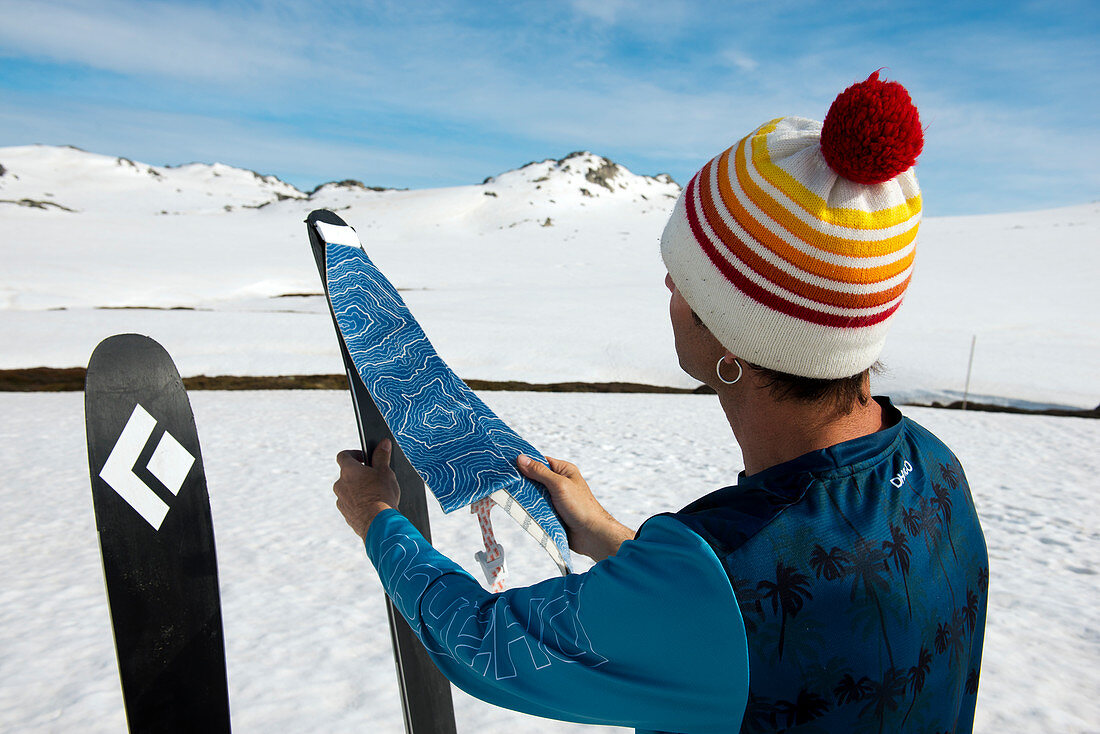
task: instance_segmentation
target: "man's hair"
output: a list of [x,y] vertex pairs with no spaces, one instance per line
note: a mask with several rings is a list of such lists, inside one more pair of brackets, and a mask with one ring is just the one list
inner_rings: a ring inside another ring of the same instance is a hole
[[881,372],[882,364],[876,361],[870,368],[850,377],[835,379],[823,379],[798,376],[762,367],[745,362],[777,401],[789,400],[804,403],[830,403],[838,414],[846,415],[851,413],[857,404],[864,406],[868,405],[871,399],[869,394],[865,394],[862,389],[864,381],[870,374]]

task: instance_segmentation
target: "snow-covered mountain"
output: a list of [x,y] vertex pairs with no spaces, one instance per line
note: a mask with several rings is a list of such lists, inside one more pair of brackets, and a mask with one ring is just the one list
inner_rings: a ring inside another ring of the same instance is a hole
[[277,178],[222,164],[193,163],[179,166],[154,166],[119,157],[106,156],[70,147],[32,145],[0,148],[0,205],[13,204],[72,213],[114,210],[146,211],[150,213],[195,213],[235,207],[252,207],[287,198],[305,199],[305,194]]
[[535,197],[534,191],[542,191],[542,198],[565,204],[584,203],[584,199],[598,199],[614,196],[621,198],[625,195],[635,202],[656,200],[662,197],[675,199],[681,189],[668,174],[661,174],[655,177],[637,175],[607,159],[584,151],[572,153],[559,160],[548,159],[541,162],[533,162],[485,181],[486,193],[492,195],[501,190],[527,193]]
[[[128,206],[130,213],[191,214],[260,207],[286,200],[308,201],[315,206],[347,206],[351,201],[370,200],[393,191],[350,179],[325,183],[306,193],[276,177],[222,164],[193,163],[177,166],[156,166],[67,147],[33,145],[0,148],[0,204],[74,213],[116,211]],[[676,197],[680,189],[666,173],[656,177],[640,176],[607,159],[585,152],[577,152],[560,159],[531,163],[482,182],[480,194],[493,199],[502,197],[527,204],[536,201],[564,207],[612,198],[638,203]]]

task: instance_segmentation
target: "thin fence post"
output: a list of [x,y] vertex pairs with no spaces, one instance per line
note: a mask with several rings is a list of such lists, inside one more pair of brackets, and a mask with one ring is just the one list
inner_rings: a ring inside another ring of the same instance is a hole
[[971,380],[972,368],[976,342],[976,334],[972,336],[972,338],[967,373],[964,395],[962,403],[962,410],[967,410],[968,398]]

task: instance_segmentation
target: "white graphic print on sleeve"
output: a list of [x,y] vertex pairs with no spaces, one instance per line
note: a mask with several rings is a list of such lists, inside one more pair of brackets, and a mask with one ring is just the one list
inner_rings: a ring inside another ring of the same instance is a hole
[[[432,653],[456,660],[483,676],[501,680],[512,678],[527,670],[539,670],[556,663],[579,664],[596,668],[608,661],[594,649],[580,618],[579,594],[586,580],[584,576],[564,577],[555,595],[544,598],[533,596],[526,600],[522,610],[515,608],[509,595],[488,595],[479,587],[466,594],[455,594],[442,583],[439,570],[431,565],[421,552],[417,540],[401,533],[383,541],[379,568],[385,587],[396,590],[395,602]],[[425,625],[432,633],[425,637]]]

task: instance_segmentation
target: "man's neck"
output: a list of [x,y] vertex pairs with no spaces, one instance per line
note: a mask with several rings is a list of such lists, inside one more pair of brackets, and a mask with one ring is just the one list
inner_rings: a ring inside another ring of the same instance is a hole
[[719,394],[722,405],[742,452],[746,475],[752,475],[808,453],[874,433],[884,427],[884,416],[881,405],[869,398],[866,405],[858,402],[849,414],[838,413],[831,404],[808,404],[792,400],[776,401],[767,389],[751,388],[746,384],[743,391]]

